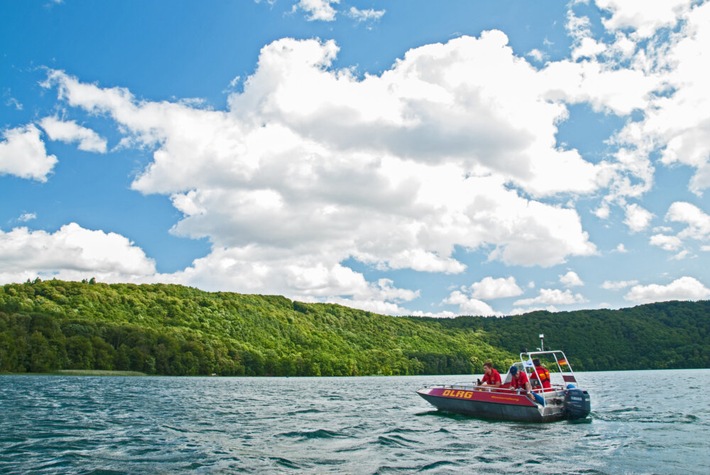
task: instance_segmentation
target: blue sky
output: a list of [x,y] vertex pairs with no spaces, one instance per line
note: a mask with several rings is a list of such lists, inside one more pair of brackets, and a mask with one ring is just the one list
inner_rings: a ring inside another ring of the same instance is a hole
[[621,308],[654,301],[710,299],[710,201],[710,94],[706,52],[710,47],[710,5],[703,1],[676,0],[659,2],[605,0],[561,2],[498,1],[340,0],[142,1],[0,1],[0,283],[50,279],[178,283],[207,290],[282,295],[302,301],[332,302],[392,315],[506,315],[541,309]]

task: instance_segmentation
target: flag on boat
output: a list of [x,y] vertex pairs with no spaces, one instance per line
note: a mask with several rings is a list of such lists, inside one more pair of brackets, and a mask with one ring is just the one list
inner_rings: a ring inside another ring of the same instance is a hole
[[567,359],[561,359],[559,360],[558,361],[559,365],[563,366],[568,364],[566,360]]

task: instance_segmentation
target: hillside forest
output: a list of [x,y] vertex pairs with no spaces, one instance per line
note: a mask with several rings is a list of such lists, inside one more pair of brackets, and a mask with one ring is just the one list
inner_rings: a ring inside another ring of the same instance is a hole
[[558,313],[538,312],[500,318],[466,316],[450,319],[386,316],[333,304],[301,303],[284,297],[203,291],[179,285],[159,284],[104,284],[93,281],[75,282],[38,280],[0,286],[0,373],[43,373],[64,370],[133,371],[157,375],[340,376],[448,374],[481,373],[483,361],[490,360],[501,370],[518,358],[518,352],[539,347],[538,334],[545,334],[545,347],[564,350],[576,370],[612,370],[710,367],[710,301],[658,303],[617,310],[590,310]]

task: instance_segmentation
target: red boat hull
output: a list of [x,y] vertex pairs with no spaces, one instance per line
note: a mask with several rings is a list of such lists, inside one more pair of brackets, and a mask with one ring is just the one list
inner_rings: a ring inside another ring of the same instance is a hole
[[473,388],[442,386],[435,386],[418,390],[417,393],[429,403],[443,411],[468,415],[486,419],[526,422],[551,422],[565,419],[565,412],[562,399],[551,393],[546,394],[546,404],[543,406],[532,401],[525,394],[518,394],[514,391],[502,389],[496,390],[477,390]]

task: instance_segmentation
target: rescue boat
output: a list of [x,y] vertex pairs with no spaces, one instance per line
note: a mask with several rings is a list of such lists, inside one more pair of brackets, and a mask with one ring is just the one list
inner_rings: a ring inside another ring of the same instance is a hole
[[[558,350],[548,351],[520,352],[520,361],[514,364],[518,371],[525,371],[532,386],[532,392],[510,388],[512,377],[510,369],[504,378],[502,386],[495,388],[469,383],[427,386],[416,391],[421,397],[441,411],[462,414],[484,419],[525,422],[553,422],[563,420],[578,420],[587,418],[591,411],[591,402],[589,392],[578,387],[578,383],[570,364],[563,351]],[[539,381],[544,381],[546,375],[541,378],[532,360],[539,360],[549,371],[550,383],[542,387]]]

